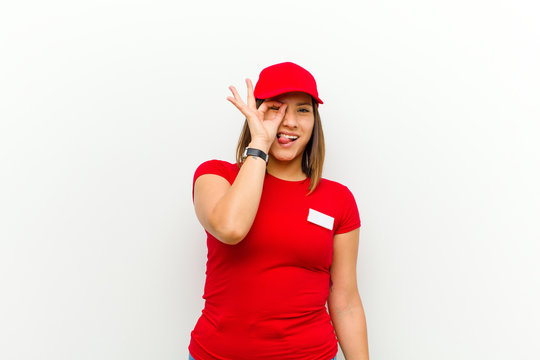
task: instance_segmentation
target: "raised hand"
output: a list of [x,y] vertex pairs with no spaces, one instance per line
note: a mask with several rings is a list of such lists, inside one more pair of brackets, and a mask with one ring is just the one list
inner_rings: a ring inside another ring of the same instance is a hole
[[[276,137],[277,130],[285,114],[287,105],[279,102],[266,100],[256,109],[256,101],[253,92],[253,86],[250,79],[246,79],[247,89],[248,93],[247,100],[247,105],[243,102],[235,87],[231,85],[229,87],[234,97],[230,96],[226,98],[241,111],[247,119],[251,135],[252,142],[264,145],[267,152]],[[280,109],[267,119],[265,119],[265,113],[272,107],[277,107]]]

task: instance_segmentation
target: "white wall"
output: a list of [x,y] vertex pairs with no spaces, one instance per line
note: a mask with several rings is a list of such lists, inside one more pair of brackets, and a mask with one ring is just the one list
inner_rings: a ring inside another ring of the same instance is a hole
[[538,141],[540,126],[540,31],[538,2],[509,0],[407,1],[350,2],[278,1],[162,2],[108,0],[79,3],[57,0],[12,2],[0,5],[0,291],[0,359],[186,359],[190,332],[201,312],[206,252],[204,233],[195,216],[191,200],[192,173],[200,162],[213,158],[232,161],[243,117],[226,99],[228,85],[235,85],[245,96],[244,77],[256,80],[261,68],[282,61],[294,61],[310,70],[318,79],[327,150],[324,176],[347,184],[356,196],[362,221],[358,266],[359,286],[367,317],[371,359],[412,359],[537,359],[540,355],[539,272],[540,152]]

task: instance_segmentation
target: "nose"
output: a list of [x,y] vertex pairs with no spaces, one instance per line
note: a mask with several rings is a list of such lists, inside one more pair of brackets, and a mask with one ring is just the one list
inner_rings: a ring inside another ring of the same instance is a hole
[[285,126],[292,128],[296,128],[298,125],[296,117],[296,114],[294,110],[289,108],[289,106],[288,106],[285,113],[282,123]]

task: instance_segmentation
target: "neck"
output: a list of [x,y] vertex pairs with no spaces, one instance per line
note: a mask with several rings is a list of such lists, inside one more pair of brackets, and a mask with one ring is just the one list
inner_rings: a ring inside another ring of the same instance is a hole
[[288,161],[281,161],[275,158],[269,153],[269,159],[266,171],[273,176],[283,180],[292,181],[298,181],[306,179],[306,174],[302,170],[301,166],[302,156],[299,156],[292,160]]

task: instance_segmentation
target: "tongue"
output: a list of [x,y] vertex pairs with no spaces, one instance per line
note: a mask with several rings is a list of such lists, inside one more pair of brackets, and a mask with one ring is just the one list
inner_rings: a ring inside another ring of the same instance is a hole
[[281,144],[286,144],[291,142],[292,140],[284,136],[282,136],[278,138],[278,142]]

